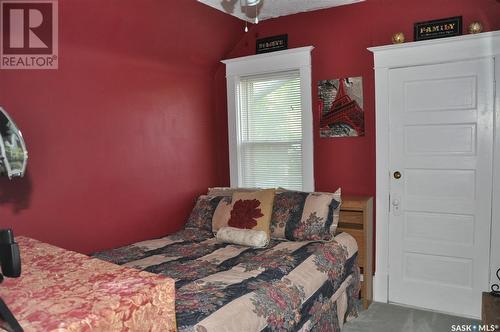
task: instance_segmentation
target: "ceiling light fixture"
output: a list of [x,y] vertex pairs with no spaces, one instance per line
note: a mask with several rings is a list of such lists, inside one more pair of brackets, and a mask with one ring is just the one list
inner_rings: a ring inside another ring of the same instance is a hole
[[[259,17],[258,19],[259,11],[259,5],[264,1],[262,0],[239,0],[241,9],[241,11],[245,13],[247,17],[251,17],[249,12],[250,8],[254,7],[255,9],[255,14],[254,23],[257,24],[259,23]],[[246,22],[245,25],[244,31],[248,33],[248,22]]]

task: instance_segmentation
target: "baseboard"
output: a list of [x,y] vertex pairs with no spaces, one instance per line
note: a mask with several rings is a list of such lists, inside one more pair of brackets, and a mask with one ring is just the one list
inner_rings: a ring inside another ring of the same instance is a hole
[[374,296],[373,300],[377,302],[388,303],[388,275],[386,274],[375,273],[375,274],[373,278],[373,296]]

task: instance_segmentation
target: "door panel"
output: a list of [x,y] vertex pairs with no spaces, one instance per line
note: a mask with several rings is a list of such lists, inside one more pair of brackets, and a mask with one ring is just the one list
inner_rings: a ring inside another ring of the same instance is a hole
[[445,126],[439,125],[423,125],[409,126],[405,128],[405,150],[407,154],[415,155],[426,154],[452,154],[471,155],[475,154],[476,130],[475,124],[458,124],[454,125],[450,124]]
[[459,286],[467,288],[472,288],[472,259],[457,258],[446,256],[440,256],[432,254],[410,253],[405,253],[404,260],[404,280],[426,283],[442,286]]
[[404,239],[408,241],[433,241],[455,245],[472,247],[474,239],[474,217],[469,215],[413,212],[407,212],[405,215],[405,226]]
[[456,77],[441,79],[427,79],[404,82],[406,105],[405,112],[426,111],[451,111],[475,108],[476,104],[476,76],[467,76],[465,77]]
[[474,198],[475,192],[475,170],[441,169],[406,169],[406,183],[405,188],[407,199],[425,199],[430,197],[434,199],[448,199],[453,200],[462,199],[466,200]]
[[[481,292],[488,288],[489,260],[489,243],[491,219],[493,124],[493,59],[482,59],[472,61],[394,69],[389,71],[391,209],[389,227],[389,301],[428,308],[460,315],[480,317]],[[399,180],[393,175],[397,170],[402,174]]]

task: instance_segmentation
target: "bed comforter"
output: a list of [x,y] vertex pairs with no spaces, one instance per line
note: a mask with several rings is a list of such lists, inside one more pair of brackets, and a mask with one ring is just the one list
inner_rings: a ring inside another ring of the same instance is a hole
[[340,233],[332,242],[295,242],[272,240],[268,248],[258,249],[217,242],[211,233],[197,229],[186,229],[163,238],[141,242],[113,250],[97,253],[93,256],[107,261],[171,277],[176,280],[176,318],[178,331],[339,331],[346,320],[357,315],[356,301],[359,291],[359,269],[357,263],[357,246],[355,240],[346,233]]

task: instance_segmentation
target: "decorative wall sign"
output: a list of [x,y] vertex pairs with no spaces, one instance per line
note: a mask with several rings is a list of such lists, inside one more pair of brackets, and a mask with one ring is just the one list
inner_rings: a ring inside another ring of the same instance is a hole
[[318,82],[318,90],[320,102],[319,107],[321,116],[320,121],[320,137],[325,138],[333,137],[356,136],[364,136],[365,128],[364,122],[362,77],[353,77],[349,78],[343,78],[331,80],[323,80]]
[[429,21],[423,22],[419,22],[414,24],[414,39],[415,41],[456,36],[462,35],[462,16],[456,16],[458,17],[453,17]]
[[265,38],[257,39],[256,44],[256,53],[258,54],[272,52],[276,51],[285,50],[288,48],[288,35],[284,34],[286,35],[281,35],[269,37]]

